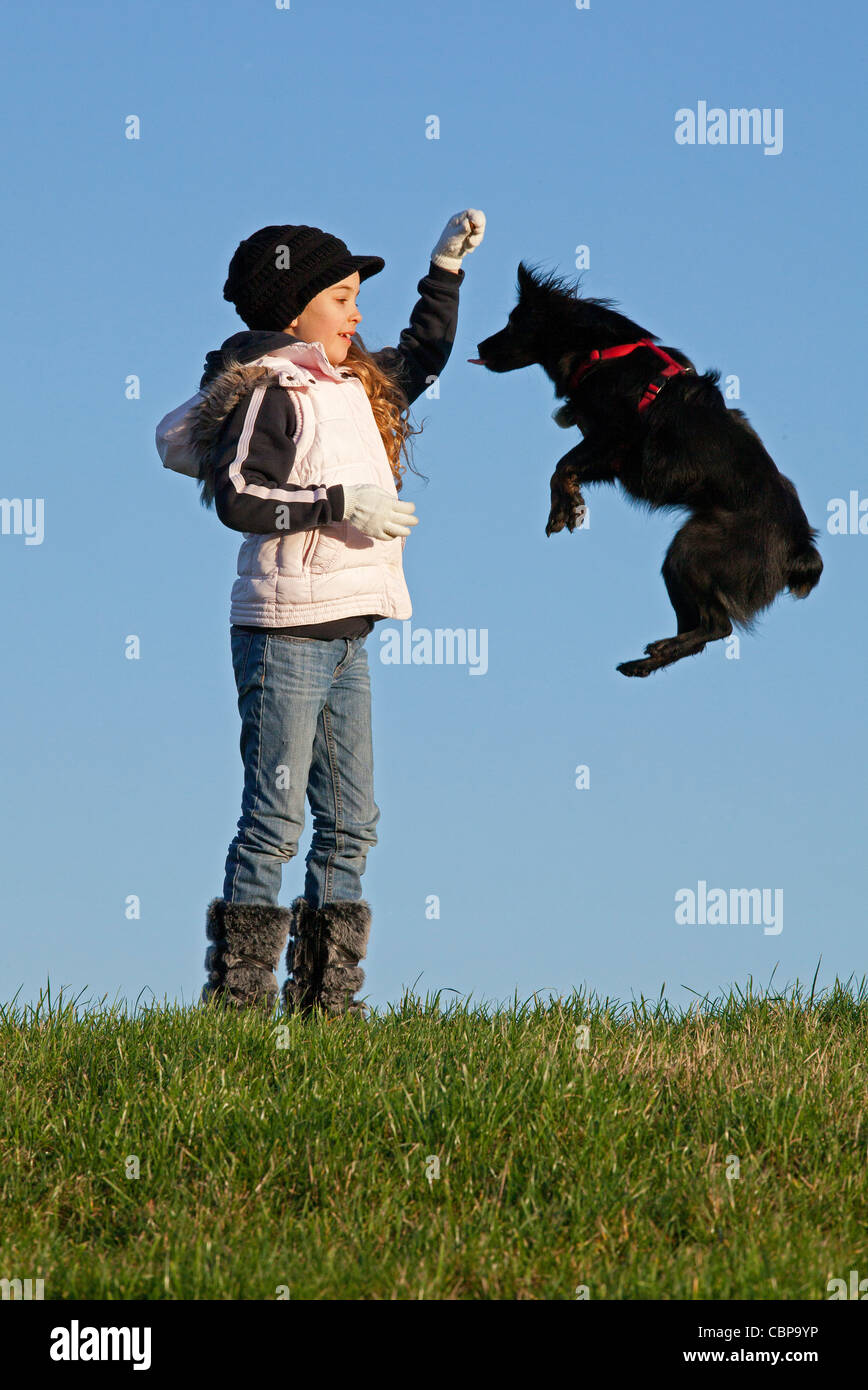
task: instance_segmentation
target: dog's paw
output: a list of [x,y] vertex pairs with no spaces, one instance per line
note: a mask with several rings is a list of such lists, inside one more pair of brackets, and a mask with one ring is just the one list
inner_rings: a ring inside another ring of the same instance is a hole
[[577,525],[581,525],[586,514],[586,506],[577,478],[572,470],[559,464],[550,481],[551,497],[550,513],[546,527],[546,535],[550,535],[566,528],[572,532]]
[[674,654],[680,648],[680,644],[677,638],[670,638],[666,639],[662,639],[649,643],[644,649],[646,654],[650,656],[664,656],[668,657]]
[[641,659],[619,664],[616,669],[621,673],[629,677],[646,677],[657,668],[655,664],[646,660]]
[[581,528],[587,514],[586,504],[581,496],[577,498],[571,497],[552,506],[546,526],[546,536],[562,531],[565,527],[571,532]]
[[686,647],[685,638],[676,636],[670,638],[657,640],[647,645],[645,651],[649,656],[657,658],[664,658],[668,661],[676,660],[685,653],[685,649],[690,654],[697,654],[705,649],[705,644],[696,647],[692,642]]

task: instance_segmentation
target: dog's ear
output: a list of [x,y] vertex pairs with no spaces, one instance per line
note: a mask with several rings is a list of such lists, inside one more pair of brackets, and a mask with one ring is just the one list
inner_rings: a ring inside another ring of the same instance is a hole
[[517,290],[520,297],[526,296],[536,288],[537,282],[533,270],[522,261],[519,264],[517,274]]

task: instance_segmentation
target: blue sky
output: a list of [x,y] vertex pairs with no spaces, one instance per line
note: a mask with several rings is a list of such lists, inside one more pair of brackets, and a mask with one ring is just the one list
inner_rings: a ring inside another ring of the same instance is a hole
[[[379,1007],[409,987],[493,1002],[585,988],[620,1000],[664,994],[678,1007],[737,982],[785,984],[865,974],[865,534],[828,534],[832,499],[868,498],[864,412],[864,9],[802,3],[601,0],[411,6],[401,3],[138,3],[19,8],[4,19],[5,357],[5,498],[45,507],[40,544],[5,525],[0,540],[6,652],[1,999],[35,1000],[46,983],[91,997],[195,1000],[202,985],[206,902],[219,895],[243,785],[227,617],[239,537],[201,507],[193,481],[163,470],[152,441],[157,420],[196,389],[205,353],[243,326],[221,290],[237,242],[268,222],[314,223],[388,263],[358,298],[369,348],[397,342],[444,222],[466,206],[487,213],[486,240],[465,263],[458,336],[436,398],[415,403],[417,468],[404,485],[420,519],[404,551],[414,627],[486,630],[489,667],[383,664],[379,623],[371,635],[376,798],[382,814],[363,885],[374,914],[365,993]],[[614,668],[675,628],[659,569],[678,517],[644,514],[613,489],[589,489],[589,530],[545,538],[550,472],[574,439],[552,423],[553,389],[539,367],[498,378],[465,362],[512,308],[519,259],[572,275],[578,246],[590,248],[585,292],[615,298],[625,312],[706,368],[738,379],[738,400],[818,528],[826,572],[807,602],[782,595],[732,660],[721,643],[646,681],[627,681]],[[700,106],[782,111],[782,147],[676,143],[676,112]],[[760,887],[782,904],[781,925],[676,923],[676,893]],[[282,902],[301,892],[310,823],[296,859],[284,868]],[[139,638],[140,659],[125,658],[128,636]],[[139,117],[140,139],[125,138],[129,116]]]

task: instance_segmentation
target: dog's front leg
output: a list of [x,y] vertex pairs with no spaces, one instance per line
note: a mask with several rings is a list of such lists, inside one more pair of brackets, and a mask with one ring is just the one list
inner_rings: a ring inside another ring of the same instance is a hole
[[560,459],[551,480],[551,507],[546,529],[547,536],[560,531],[566,526],[571,532],[583,521],[585,504],[580,485],[590,460],[590,451],[587,446],[587,441],[583,440]]

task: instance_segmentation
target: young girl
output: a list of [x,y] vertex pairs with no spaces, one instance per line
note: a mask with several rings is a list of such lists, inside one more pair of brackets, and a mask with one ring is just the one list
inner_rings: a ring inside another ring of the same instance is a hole
[[[356,331],[362,317],[356,302],[361,282],[385,268],[382,257],[351,255],[343,240],[310,226],[268,226],[241,242],[232,259],[223,293],[248,327],[208,354],[198,394],[159,422],[156,443],[165,466],[199,478],[202,499],[225,525],[244,533],[230,610],[231,651],[238,694],[244,779],[241,818],[227,856],[222,898],[210,901],[206,921],[208,978],[201,995],[241,1009],[250,1005],[272,1011],[277,998],[276,969],[288,937],[283,1007],[306,1016],[316,1004],[330,1013],[365,1013],[353,996],[362,983],[372,913],[361,895],[361,879],[380,813],[374,799],[369,672],[365,640],[381,618],[408,619],[412,610],[402,568],[403,545],[416,522],[414,503],[398,501],[404,467],[399,458],[412,431],[407,410],[448,362],[455,334],[462,260],[484,237],[484,214],[468,209],[450,219],[434,250],[415,306],[397,347],[369,354]],[[315,820],[303,892],[289,910],[277,905],[284,863],[297,854],[307,796]]]

